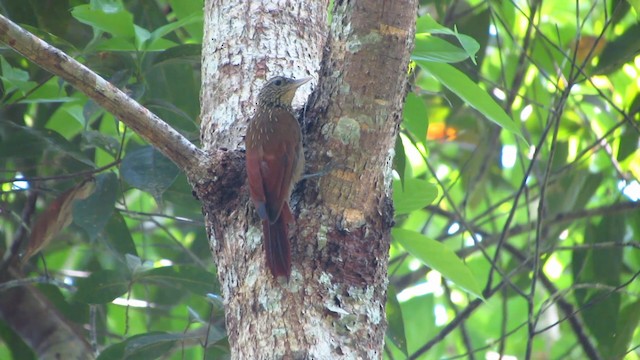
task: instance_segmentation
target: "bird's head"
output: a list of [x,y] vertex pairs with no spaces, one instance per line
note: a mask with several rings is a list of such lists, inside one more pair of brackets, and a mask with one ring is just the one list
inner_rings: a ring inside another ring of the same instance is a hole
[[258,96],[258,101],[260,105],[269,106],[281,106],[289,108],[291,107],[291,103],[296,91],[299,87],[312,79],[313,78],[309,77],[297,80],[281,76],[277,76],[268,80],[261,90]]

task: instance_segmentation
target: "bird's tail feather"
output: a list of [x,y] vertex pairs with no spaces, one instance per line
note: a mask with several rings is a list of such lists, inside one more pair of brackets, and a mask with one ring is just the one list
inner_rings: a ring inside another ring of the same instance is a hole
[[275,222],[270,224],[268,220],[262,220],[264,239],[264,243],[267,265],[275,279],[284,275],[288,280],[291,272],[291,256],[290,243],[288,235],[288,225],[289,221],[292,217],[286,203],[281,214]]

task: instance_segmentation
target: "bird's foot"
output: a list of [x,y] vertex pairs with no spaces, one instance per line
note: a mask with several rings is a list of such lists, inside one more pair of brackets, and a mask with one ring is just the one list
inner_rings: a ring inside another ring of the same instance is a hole
[[322,169],[319,172],[307,174],[302,175],[301,180],[306,180],[312,178],[320,177],[325,175],[329,173],[333,170],[337,168],[343,168],[344,166],[334,161],[331,161]]

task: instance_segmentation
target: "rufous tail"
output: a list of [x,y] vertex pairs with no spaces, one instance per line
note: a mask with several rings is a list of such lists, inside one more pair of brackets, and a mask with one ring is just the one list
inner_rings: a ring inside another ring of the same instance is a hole
[[275,222],[270,224],[268,220],[262,220],[264,240],[264,244],[266,256],[266,263],[275,279],[282,276],[289,279],[291,271],[291,256],[290,243],[288,235],[288,225],[293,218],[289,209],[288,204],[285,203],[282,210],[281,214]]

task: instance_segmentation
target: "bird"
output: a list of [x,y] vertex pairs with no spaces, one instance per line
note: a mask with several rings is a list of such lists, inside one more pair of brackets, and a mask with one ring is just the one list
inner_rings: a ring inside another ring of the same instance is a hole
[[246,159],[246,169],[251,200],[261,220],[267,265],[274,278],[284,277],[288,280],[291,273],[291,254],[289,236],[289,226],[295,221],[289,206],[291,193],[295,185],[300,179],[304,170],[304,155],[301,128],[293,112],[291,102],[298,88],[313,78],[294,79],[281,76],[277,76],[268,80],[258,94],[256,111],[248,123],[245,139]]

